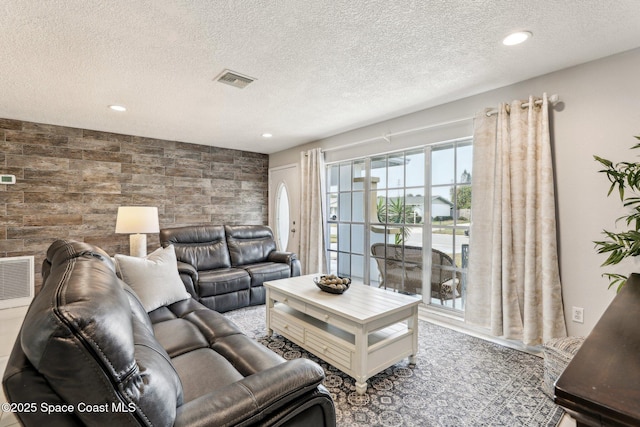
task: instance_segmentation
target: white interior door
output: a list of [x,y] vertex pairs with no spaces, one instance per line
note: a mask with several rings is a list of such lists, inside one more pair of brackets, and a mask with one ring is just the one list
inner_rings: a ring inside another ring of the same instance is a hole
[[269,225],[273,229],[279,249],[299,254],[299,236],[298,229],[300,210],[299,212],[300,200],[300,185],[299,168],[297,164],[292,164],[285,166],[274,168],[269,170]]

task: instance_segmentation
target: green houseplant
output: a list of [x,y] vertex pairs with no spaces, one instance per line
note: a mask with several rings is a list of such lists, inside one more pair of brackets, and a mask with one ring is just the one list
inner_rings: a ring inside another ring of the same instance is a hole
[[[626,223],[627,231],[615,232],[604,230],[605,240],[594,241],[598,253],[608,255],[602,266],[614,265],[620,263],[623,259],[640,255],[640,162],[624,162],[614,163],[598,156],[594,156],[595,160],[605,167],[598,172],[605,174],[611,183],[607,196],[616,190],[624,207],[629,209],[627,214],[617,219],[616,223],[622,220]],[[627,276],[611,273],[602,274],[610,280],[609,288],[617,284],[617,291],[619,291],[627,280]],[[640,148],[640,142],[631,148],[634,149]],[[634,138],[640,140],[640,135]]]

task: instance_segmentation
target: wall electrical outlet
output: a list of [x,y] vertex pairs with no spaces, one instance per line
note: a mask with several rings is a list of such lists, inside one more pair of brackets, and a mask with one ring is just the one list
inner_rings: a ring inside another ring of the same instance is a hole
[[584,309],[581,307],[575,307],[575,305],[572,309],[572,321],[575,322],[580,323],[584,323]]

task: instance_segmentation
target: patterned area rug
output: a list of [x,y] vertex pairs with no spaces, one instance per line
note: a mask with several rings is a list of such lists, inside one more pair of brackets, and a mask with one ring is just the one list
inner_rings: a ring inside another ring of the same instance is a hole
[[337,426],[414,426],[418,427],[433,426],[469,427],[486,426],[534,426],[555,427],[564,412],[541,392],[543,373],[543,359],[534,356],[423,321],[419,321],[419,351],[416,365],[411,365],[405,360],[370,378],[365,395],[356,395],[354,380],[276,333],[269,339],[265,333],[265,306],[258,306],[224,313],[248,335],[287,359],[308,358],[322,365],[326,376],[324,383],[336,403]]

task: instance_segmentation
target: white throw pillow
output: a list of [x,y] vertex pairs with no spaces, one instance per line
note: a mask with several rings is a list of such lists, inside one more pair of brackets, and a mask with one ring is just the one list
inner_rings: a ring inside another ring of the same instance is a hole
[[186,290],[178,272],[177,263],[174,247],[171,245],[165,248],[159,248],[144,258],[128,256],[119,254],[115,254],[116,268],[119,275],[135,292],[148,313],[162,306],[168,305],[191,297]]

